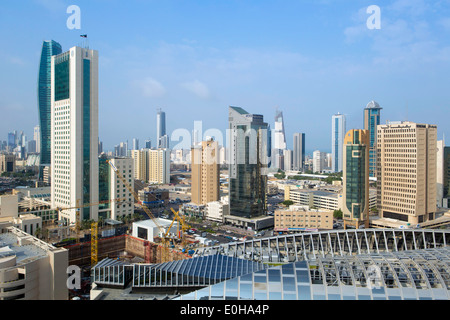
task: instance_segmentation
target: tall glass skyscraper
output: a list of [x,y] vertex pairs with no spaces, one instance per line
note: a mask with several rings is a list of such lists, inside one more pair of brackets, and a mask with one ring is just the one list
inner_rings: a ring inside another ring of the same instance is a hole
[[382,109],[378,103],[374,101],[369,102],[364,110],[364,129],[369,131],[370,140],[369,163],[369,173],[370,177],[376,177],[376,155],[377,127],[380,123],[380,114]]
[[40,61],[38,80],[38,112],[40,128],[40,161],[39,180],[42,180],[43,176],[43,167],[51,164],[51,57],[62,53],[62,49],[60,44],[52,40],[43,42]]
[[343,160],[343,191],[344,201],[343,216],[345,226],[352,225],[358,228],[363,223],[365,227],[369,227],[369,177],[368,173],[369,167],[369,130],[350,130],[346,135],[344,139]]
[[267,132],[268,124],[263,121],[263,115],[250,114],[242,108],[236,107],[229,107],[229,139],[230,143],[229,152],[229,165],[230,191],[229,195],[230,211],[231,215],[247,218],[255,217],[265,215],[267,211],[266,197],[267,179],[267,165],[268,161],[267,150]]
[[332,116],[332,172],[339,172],[343,170],[343,163],[342,159],[343,149],[344,136],[346,131],[346,120],[345,115],[337,114]]

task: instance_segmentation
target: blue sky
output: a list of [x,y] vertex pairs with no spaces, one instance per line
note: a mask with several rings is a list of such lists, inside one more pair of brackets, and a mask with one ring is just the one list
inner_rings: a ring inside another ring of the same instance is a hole
[[[306,132],[307,151],[331,151],[331,116],[339,111],[347,116],[347,129],[363,128],[363,107],[373,99],[383,107],[381,120],[407,120],[438,125],[438,138],[450,137],[449,121],[450,117],[450,1],[400,0],[395,1],[295,0],[153,0],[118,1],[114,0],[66,1],[60,0],[2,0],[0,6],[0,28],[2,35],[0,50],[0,140],[6,140],[8,131],[23,130],[30,138],[34,126],[38,124],[37,101],[37,72],[42,41],[50,39],[60,42],[64,51],[81,43],[80,34],[88,34],[90,47],[100,52],[99,85],[100,138],[108,150],[121,141],[150,138],[154,141],[156,134],[156,108],[162,108],[166,113],[168,134],[181,127],[191,131],[195,121],[203,121],[203,129],[216,128],[226,133],[229,105],[239,106],[251,113],[263,114],[266,121],[273,125],[276,106],[284,112],[288,146],[291,148],[293,132]],[[74,3],[81,8],[81,30],[69,30],[65,23],[70,16],[65,9]],[[372,4],[381,8],[381,30],[368,30],[366,23],[370,15],[365,11]]]

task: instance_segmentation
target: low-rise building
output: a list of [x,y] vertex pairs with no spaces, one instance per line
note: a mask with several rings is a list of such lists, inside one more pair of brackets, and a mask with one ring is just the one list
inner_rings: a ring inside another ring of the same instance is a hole
[[229,215],[229,207],[228,196],[227,198],[226,196],[221,198],[221,200],[207,203],[206,208],[206,212],[205,216],[208,220],[216,222],[223,223],[224,219],[224,216]]
[[176,221],[172,223],[172,221],[170,220],[158,218],[155,223],[152,219],[134,222],[132,228],[132,236],[138,238],[154,242],[155,238],[163,236],[162,232],[166,233],[168,228],[172,225],[171,229],[170,227],[169,236],[177,236],[178,227],[178,223]]
[[68,300],[68,292],[67,281],[68,275],[67,271],[68,265],[68,251],[63,248],[57,248],[38,239],[16,228],[12,227],[0,228],[0,300]]
[[310,229],[330,230],[333,229],[333,211],[329,210],[309,209],[309,206],[298,206],[292,205],[286,210],[276,210],[274,218],[274,231],[281,232],[291,232],[306,231]]

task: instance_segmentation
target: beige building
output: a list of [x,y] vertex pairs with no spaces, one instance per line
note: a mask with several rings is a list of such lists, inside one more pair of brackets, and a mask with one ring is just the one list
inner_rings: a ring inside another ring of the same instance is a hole
[[68,251],[63,248],[57,248],[38,239],[14,227],[0,228],[0,300],[68,300],[68,290],[67,283],[68,275],[67,271],[68,265]]
[[436,206],[436,187],[437,127],[433,125],[408,122],[392,122],[385,125],[378,125],[377,130],[377,192],[378,196],[377,203],[380,218],[391,218],[415,225],[435,218]]
[[15,172],[15,156],[12,154],[0,154],[0,174],[1,174],[5,172]]
[[[110,199],[121,199],[121,202],[114,202],[110,204],[110,217],[117,220],[120,216],[132,216],[134,212],[134,196],[126,186],[117,176],[111,168],[110,168]],[[110,161],[120,172],[123,178],[127,181],[128,185],[134,188],[134,163],[133,159],[129,158],[112,158]]]
[[288,210],[276,210],[274,217],[274,231],[278,232],[282,231],[286,232],[291,231],[299,231],[303,229],[314,229],[329,230],[333,229],[333,211],[329,210],[310,209],[306,206],[298,206],[292,205]]
[[159,149],[155,150],[148,150],[148,179],[149,183],[162,184],[166,184],[170,183],[170,149]]
[[203,204],[203,205],[220,199],[220,175],[219,152],[218,142],[211,139],[210,140],[204,141],[200,144],[192,147],[191,152],[191,202],[192,202],[198,205]]
[[165,184],[170,183],[170,149],[143,149],[139,150],[131,150],[131,156],[134,160],[134,164],[135,172],[134,177],[135,179],[145,181],[151,183],[161,184]]
[[140,150],[131,150],[131,157],[133,158],[134,162],[134,178],[138,180],[144,181],[148,181],[148,153],[149,149],[142,149]]

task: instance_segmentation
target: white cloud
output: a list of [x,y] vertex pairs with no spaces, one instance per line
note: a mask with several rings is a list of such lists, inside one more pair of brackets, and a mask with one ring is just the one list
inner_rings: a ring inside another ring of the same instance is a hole
[[198,80],[193,80],[195,81],[186,82],[182,84],[183,87],[200,98],[203,99],[207,99],[210,97],[210,93],[208,87],[203,83]]
[[152,97],[152,98],[165,96],[166,90],[162,84],[156,80],[150,77],[147,77],[141,81],[137,82],[137,86],[141,89],[142,94],[146,97]]

